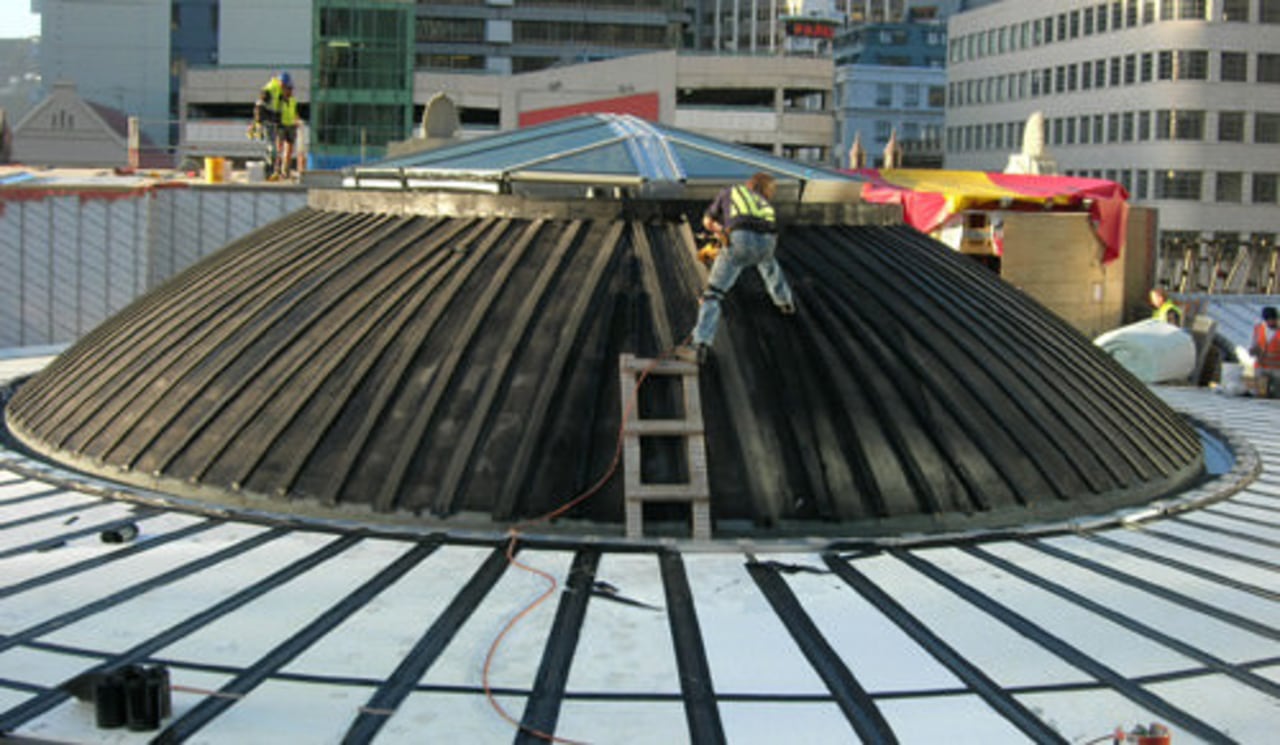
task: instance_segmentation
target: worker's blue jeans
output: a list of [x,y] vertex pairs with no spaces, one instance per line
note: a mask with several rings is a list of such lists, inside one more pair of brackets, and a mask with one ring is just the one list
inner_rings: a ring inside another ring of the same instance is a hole
[[707,288],[703,294],[696,325],[692,333],[692,344],[712,344],[721,314],[721,300],[733,286],[744,269],[752,266],[756,267],[774,304],[780,308],[793,303],[792,291],[774,255],[778,235],[771,233],[761,233],[745,230],[732,231],[729,244],[719,252],[710,271]]

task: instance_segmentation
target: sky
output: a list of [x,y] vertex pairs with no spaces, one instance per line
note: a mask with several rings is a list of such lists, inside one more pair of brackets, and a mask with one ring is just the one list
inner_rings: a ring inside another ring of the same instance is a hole
[[0,0],[0,38],[23,38],[40,35],[40,16],[30,12],[31,4],[30,0]]

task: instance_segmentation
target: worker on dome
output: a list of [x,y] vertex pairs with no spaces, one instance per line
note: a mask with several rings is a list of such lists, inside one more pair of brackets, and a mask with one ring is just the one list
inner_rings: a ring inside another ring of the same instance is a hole
[[792,291],[775,257],[778,233],[775,209],[771,202],[777,192],[774,176],[758,171],[745,183],[728,187],[721,191],[704,213],[703,226],[716,237],[721,246],[711,267],[706,288],[702,293],[697,322],[691,334],[691,344],[677,348],[675,357],[687,361],[703,363],[714,339],[721,312],[720,304],[745,268],[755,266],[775,306],[785,315],[794,314],[795,307]]

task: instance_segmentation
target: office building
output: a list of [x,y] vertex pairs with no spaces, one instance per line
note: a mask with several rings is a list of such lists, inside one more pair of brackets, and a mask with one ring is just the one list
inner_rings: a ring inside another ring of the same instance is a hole
[[946,24],[927,15],[925,20],[908,19],[902,22],[851,24],[836,39],[835,71],[836,155],[840,163],[853,167],[848,154],[856,138],[867,153],[867,166],[879,166],[882,151],[894,132],[903,151],[903,167],[940,167],[942,162],[941,135],[945,119],[946,51]]
[[1024,123],[1034,111],[1044,112],[1046,143],[1064,174],[1116,180],[1129,189],[1133,201],[1158,208],[1162,243],[1215,240],[1224,244],[1274,242],[1280,177],[1280,0],[1020,0],[1004,1],[955,15],[950,18],[946,134],[948,168],[1001,170],[1021,144]]

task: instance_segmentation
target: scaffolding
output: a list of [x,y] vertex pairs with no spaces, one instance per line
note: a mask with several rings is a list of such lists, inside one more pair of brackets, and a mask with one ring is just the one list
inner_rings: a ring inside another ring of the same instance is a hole
[[334,167],[383,158],[388,143],[408,138],[413,125],[413,93],[414,3],[409,0],[315,0],[313,19],[312,155],[319,167]]
[[1280,294],[1280,250],[1269,236],[1255,236],[1249,241],[1229,240],[1177,236],[1161,241],[1157,252],[1155,286],[1178,293],[1239,294]]

